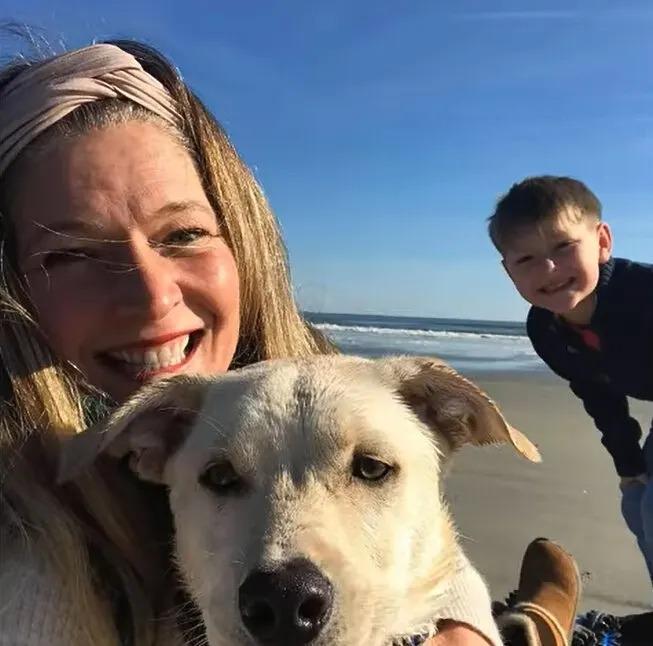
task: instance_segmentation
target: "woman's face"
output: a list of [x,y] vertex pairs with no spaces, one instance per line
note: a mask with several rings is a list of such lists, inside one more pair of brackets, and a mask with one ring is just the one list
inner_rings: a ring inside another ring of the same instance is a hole
[[57,354],[76,365],[92,384],[121,402],[144,382],[166,375],[185,373],[211,374],[226,371],[235,353],[239,332],[239,279],[234,258],[223,237],[189,154],[170,136],[155,125],[136,121],[114,126],[61,142],[34,161],[23,175],[11,210],[15,223],[19,270],[24,274],[39,323]]

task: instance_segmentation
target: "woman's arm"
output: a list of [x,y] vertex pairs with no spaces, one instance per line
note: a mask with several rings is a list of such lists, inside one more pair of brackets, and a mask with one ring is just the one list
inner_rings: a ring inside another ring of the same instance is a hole
[[426,642],[426,646],[502,646],[502,641],[491,611],[491,600],[487,586],[478,572],[471,564],[464,554],[460,552],[457,571],[446,594],[447,605],[437,613],[442,618],[438,625],[439,631],[437,635]]
[[437,635],[425,642],[425,646],[494,646],[493,642],[479,633],[467,625],[455,622],[447,621],[441,624]]

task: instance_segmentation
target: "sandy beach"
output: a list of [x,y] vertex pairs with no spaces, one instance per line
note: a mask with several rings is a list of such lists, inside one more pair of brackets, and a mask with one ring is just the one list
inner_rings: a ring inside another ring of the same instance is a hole
[[[528,542],[539,535],[559,540],[577,558],[584,580],[583,610],[594,608],[620,613],[650,609],[653,595],[642,558],[633,537],[626,528],[620,514],[618,480],[610,457],[600,443],[598,433],[565,383],[546,374],[520,372],[478,375],[469,375],[499,403],[507,419],[538,445],[543,456],[542,465],[531,464],[506,448],[481,449],[465,448],[456,457],[447,485],[448,497],[468,554],[490,584],[493,598],[500,599],[516,586],[521,557]],[[653,404],[633,401],[631,410],[647,432],[649,427]]]

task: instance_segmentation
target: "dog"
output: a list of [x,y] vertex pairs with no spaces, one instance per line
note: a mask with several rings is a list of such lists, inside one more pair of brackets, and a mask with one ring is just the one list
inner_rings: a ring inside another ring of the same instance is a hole
[[305,359],[268,361],[213,377],[177,376],[148,385],[112,415],[106,424],[73,437],[61,454],[60,479],[72,478],[103,453],[125,459],[141,479],[167,485],[175,529],[175,558],[189,594],[201,612],[209,646],[299,645],[380,646],[402,643],[416,635],[432,634],[460,551],[454,526],[442,496],[442,479],[453,453],[465,444],[481,446],[506,443],[531,462],[541,460],[537,448],[506,421],[494,403],[477,387],[436,358],[394,357],[373,360],[346,356],[322,356]]

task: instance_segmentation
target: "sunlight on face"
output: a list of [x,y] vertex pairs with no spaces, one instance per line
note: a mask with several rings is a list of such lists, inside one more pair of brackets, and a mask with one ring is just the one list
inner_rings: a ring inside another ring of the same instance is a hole
[[574,222],[566,218],[553,218],[534,230],[529,230],[515,236],[504,250],[504,265],[521,296],[530,303],[559,314],[570,313],[591,295],[597,286],[599,274],[599,265],[609,259],[611,251],[611,235],[606,223],[584,220]]
[[226,371],[233,359],[239,332],[239,281],[234,256],[225,242],[190,155],[173,138],[151,123],[129,122],[61,142],[31,164],[20,185],[12,213],[15,220],[19,270],[24,273],[37,317],[55,352],[78,367],[94,386],[101,388],[119,401],[133,393],[144,381],[175,373],[210,373]]

